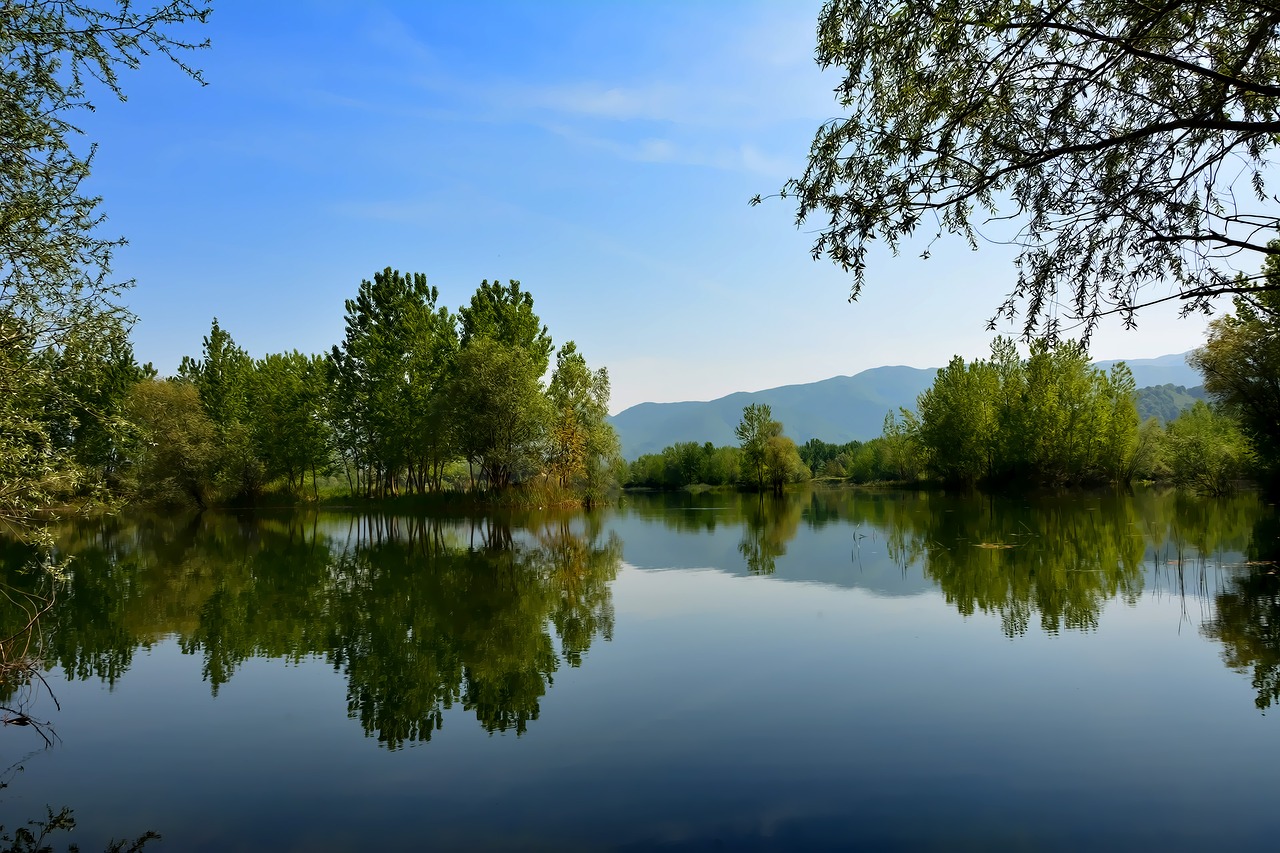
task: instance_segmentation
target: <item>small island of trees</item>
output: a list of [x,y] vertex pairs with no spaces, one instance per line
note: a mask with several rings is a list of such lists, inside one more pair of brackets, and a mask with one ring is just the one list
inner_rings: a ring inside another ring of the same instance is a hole
[[320,484],[339,482],[351,497],[371,498],[463,492],[487,501],[510,500],[542,504],[599,501],[614,487],[618,440],[606,419],[610,387],[607,369],[591,369],[572,340],[557,348],[519,282],[483,281],[469,301],[455,313],[440,305],[440,295],[422,273],[407,274],[388,268],[361,283],[356,298],[347,300],[345,339],[324,355],[285,352],[252,359],[215,317],[199,356],[184,357],[175,377],[159,378],[150,366],[137,364],[121,323],[110,324],[105,346],[66,347],[37,354],[53,381],[45,394],[30,393],[22,402],[41,445],[26,452],[46,454],[49,478],[26,480],[28,487],[68,499],[96,492],[146,502],[197,506],[321,496]]

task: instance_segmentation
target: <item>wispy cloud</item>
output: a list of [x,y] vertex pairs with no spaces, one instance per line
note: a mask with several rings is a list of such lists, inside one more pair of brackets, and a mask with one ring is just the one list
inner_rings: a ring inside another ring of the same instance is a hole
[[546,129],[576,146],[606,152],[622,160],[696,167],[705,167],[785,179],[798,165],[795,159],[766,154],[753,144],[726,145],[718,138],[711,140],[678,140],[667,137],[642,137],[635,139],[621,139],[585,133],[574,127],[561,124],[546,125]]
[[583,82],[564,84],[527,87],[516,93],[510,101],[523,107],[584,116],[627,121],[633,120],[670,121],[687,112],[682,89],[666,84],[658,84],[636,87]]

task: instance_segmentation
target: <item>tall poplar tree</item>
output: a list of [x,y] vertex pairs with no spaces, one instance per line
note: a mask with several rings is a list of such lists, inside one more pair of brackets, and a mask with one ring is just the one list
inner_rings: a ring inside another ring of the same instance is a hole
[[454,348],[454,322],[446,309],[437,309],[438,289],[428,285],[425,273],[403,274],[388,267],[361,283],[356,298],[346,301],[346,333],[342,344],[334,347],[330,355],[331,410],[337,431],[339,448],[360,481],[357,485],[367,496],[395,494],[405,482],[407,474],[432,454],[429,435],[423,435],[423,422],[442,430],[442,421],[429,415],[437,406],[435,395],[443,392],[450,355]]
[[744,407],[742,419],[735,429],[735,435],[739,440],[742,451],[742,473],[756,489],[763,490],[768,476],[767,453],[770,438],[781,435],[783,426],[772,418],[771,408],[766,404],[752,404]]
[[607,483],[607,470],[619,455],[619,439],[607,419],[610,387],[607,369],[591,370],[573,341],[569,341],[557,352],[555,369],[548,390],[552,410],[548,444],[548,465],[561,487],[572,487],[582,492],[587,501],[599,499]]

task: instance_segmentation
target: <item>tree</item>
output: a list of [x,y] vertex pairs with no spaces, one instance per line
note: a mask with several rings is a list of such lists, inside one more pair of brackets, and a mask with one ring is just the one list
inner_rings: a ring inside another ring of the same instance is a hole
[[214,316],[209,334],[203,338],[201,358],[184,356],[179,367],[179,377],[195,385],[207,414],[214,423],[224,427],[243,422],[248,410],[249,381],[254,367],[253,361],[244,349],[237,345],[230,334],[220,326],[218,319]]
[[333,413],[341,451],[368,496],[394,493],[404,472],[416,469],[419,488],[424,482],[423,472],[448,443],[437,446],[437,439],[446,441],[439,399],[456,346],[455,324],[447,309],[437,307],[438,289],[428,285],[425,273],[402,274],[389,266],[361,284],[355,299],[346,301],[346,328],[343,344],[334,347],[329,358]]
[[782,434],[782,425],[772,419],[771,408],[766,404],[752,404],[744,407],[742,419],[735,429],[735,435],[739,440],[742,451],[742,475],[759,490],[763,490],[768,476],[766,453],[769,439]]
[[971,485],[990,475],[994,462],[993,456],[996,428],[995,402],[998,396],[998,379],[995,369],[986,362],[976,361],[968,365],[957,355],[937,374],[933,386],[918,396],[917,407],[920,426],[918,436],[923,446],[931,450],[930,464],[943,481]]
[[[1258,454],[1263,473],[1272,488],[1280,488],[1280,292],[1271,291],[1247,297],[1240,296],[1235,299],[1235,314],[1218,318],[1211,324],[1205,345],[1193,353],[1188,361],[1204,375],[1206,393],[1215,403],[1236,415]],[[1268,258],[1264,270],[1270,283],[1280,287],[1280,257]]]
[[89,342],[73,341],[66,344],[54,357],[55,392],[52,396],[50,433],[58,445],[70,451],[75,461],[85,471],[87,483],[115,486],[120,466],[124,461],[131,428],[123,416],[124,401],[131,388],[143,379],[154,378],[155,371],[150,364],[138,366],[125,328],[120,324],[105,327],[99,340]]
[[144,380],[131,388],[125,403],[125,414],[139,433],[128,474],[134,495],[146,501],[175,504],[191,502],[203,510],[214,496],[221,451],[216,426],[209,418],[193,383],[177,380]]
[[511,280],[505,288],[495,279],[491,284],[488,280],[483,281],[471,299],[470,304],[459,309],[461,332],[461,345],[465,347],[475,338],[487,338],[524,349],[529,353],[541,375],[548,369],[553,345],[546,326],[542,324],[533,309],[533,295],[521,290],[520,281]]
[[323,357],[304,355],[296,350],[285,354],[271,354],[256,363],[249,391],[249,419],[254,445],[270,479],[283,477],[292,491],[302,487],[307,472],[311,471],[314,491],[317,471],[329,468],[332,446],[332,430],[325,416],[326,370]]
[[459,350],[450,396],[454,409],[453,419],[458,433],[460,448],[472,466],[479,464],[481,476],[490,488],[501,491],[535,473],[541,464],[551,408],[541,386],[541,373],[528,350],[481,336]]
[[241,498],[252,499],[260,493],[266,484],[266,474],[249,420],[249,398],[254,379],[255,363],[245,350],[236,344],[229,333],[221,328],[216,317],[212,321],[210,334],[203,338],[202,353],[199,360],[186,355],[179,365],[179,378],[194,385],[207,415],[217,431],[220,456],[218,466],[219,476],[233,494]]
[[765,443],[764,452],[764,464],[766,480],[775,494],[782,494],[785,484],[810,479],[812,474],[802,460],[794,441],[788,437],[779,434],[770,436]]
[[939,372],[933,385],[917,398],[917,414],[903,413],[907,421],[900,428],[893,419],[886,419],[885,440],[896,432],[911,436],[922,451],[933,474],[945,482],[972,485],[981,481],[1032,482],[1053,485],[1107,480],[1127,483],[1150,454],[1139,434],[1134,383],[1130,370],[1122,363],[1116,365],[1110,375],[1090,365],[1087,350],[1075,341],[1061,341],[1053,346],[1042,340],[1033,341],[1029,358],[1021,360],[1011,339],[998,338],[993,342],[991,360],[966,363],[958,356]]
[[607,472],[619,453],[619,442],[612,425],[607,421],[610,386],[607,368],[591,371],[573,341],[569,341],[557,352],[556,365],[548,390],[551,412],[548,446],[549,469],[556,477],[561,487],[577,489],[589,501],[599,498],[608,485]]
[[1212,409],[1202,401],[1198,402],[1168,425],[1166,432],[1166,457],[1176,485],[1204,494],[1219,495],[1230,493],[1253,461],[1253,449],[1233,418]]
[[[822,220],[812,249],[854,275],[850,298],[855,300],[865,283],[868,245],[880,239],[895,253],[919,230],[962,237],[974,249],[994,219],[1019,222],[1015,234],[999,234],[1019,247],[1017,284],[992,319],[1023,314],[1024,332],[1057,336],[1062,308],[1087,337],[1102,316],[1116,312],[1131,326],[1137,309],[1177,298],[1184,313],[1208,309],[1215,296],[1278,286],[1255,277],[1240,281],[1234,269],[1280,252],[1266,241],[1280,224],[1267,187],[1274,150],[1280,143],[1280,17],[1272,0],[1171,0],[1165,2],[1106,0],[827,0],[818,22],[816,61],[845,75],[835,91],[847,116],[829,120],[816,131],[804,175],[786,182],[780,195],[798,199],[797,224]],[[1177,291],[1160,297],[1144,288],[1172,281]]]
[[57,360],[42,356],[74,347],[84,354],[128,317],[115,301],[128,284],[111,278],[111,253],[123,241],[103,236],[99,199],[83,192],[95,146],[76,146],[75,114],[94,108],[89,96],[93,85],[123,100],[119,71],[138,67],[146,54],[162,54],[199,81],[199,73],[183,62],[182,53],[207,45],[184,38],[184,25],[206,21],[209,5],[180,0],[135,12],[127,2],[107,3],[104,10],[85,2],[12,1],[0,5],[0,461],[0,517],[18,521],[33,508],[54,499],[81,479],[73,458],[53,445],[44,425],[25,405],[38,400],[46,411],[71,408],[52,371]]

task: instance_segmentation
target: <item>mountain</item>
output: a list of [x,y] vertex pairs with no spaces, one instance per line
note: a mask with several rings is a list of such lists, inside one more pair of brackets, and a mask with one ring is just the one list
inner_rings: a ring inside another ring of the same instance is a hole
[[[1124,360],[1133,374],[1137,388],[1143,388],[1149,386],[1171,385],[1192,388],[1201,384],[1203,380],[1198,372],[1188,365],[1186,359],[1189,353],[1181,353],[1146,359],[1128,359]],[[1097,361],[1094,365],[1108,371],[1118,360]]]
[[1140,422],[1154,416],[1162,422],[1167,423],[1177,417],[1181,412],[1195,404],[1199,400],[1206,400],[1207,396],[1203,386],[1188,388],[1179,385],[1165,384],[1166,385],[1142,387],[1138,389],[1137,405]]
[[[623,457],[630,460],[682,441],[711,442],[717,446],[737,443],[734,431],[747,405],[762,403],[771,406],[773,417],[783,423],[785,433],[800,445],[813,437],[834,443],[871,439],[881,434],[885,414],[902,406],[913,410],[917,396],[931,385],[938,368],[923,369],[901,366],[873,368],[851,376],[839,376],[817,382],[785,386],[753,392],[739,392],[711,401],[637,404],[609,418],[619,435]],[[1191,387],[1201,384],[1199,375],[1186,364],[1186,353],[1147,359],[1126,360],[1139,387],[1167,385]],[[1108,370],[1116,361],[1101,361],[1097,366]],[[1184,403],[1180,395],[1174,405]],[[1170,402],[1162,399],[1162,409]]]
[[642,403],[627,409],[610,418],[620,437],[623,457],[630,460],[680,441],[711,442],[716,445],[737,444],[734,431],[747,405],[762,403],[770,406],[774,418],[784,424],[785,433],[799,444],[815,437],[834,443],[870,439],[881,434],[885,414],[902,406],[913,407],[917,396],[931,385],[938,370],[892,366],[869,369],[853,376],[840,376],[812,383],[785,386],[754,392],[738,392],[709,402]]

